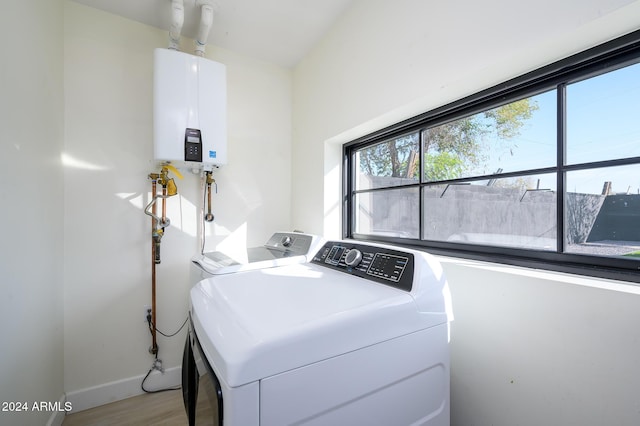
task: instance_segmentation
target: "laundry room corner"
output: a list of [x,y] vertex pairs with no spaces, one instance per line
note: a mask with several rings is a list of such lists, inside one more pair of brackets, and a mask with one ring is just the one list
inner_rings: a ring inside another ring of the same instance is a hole
[[[154,356],[148,351],[152,343],[144,312],[145,306],[151,305],[151,222],[144,210],[151,200],[150,173],[157,171],[153,156],[153,53],[155,48],[167,46],[167,32],[70,1],[64,1],[64,44],[65,140],[63,156],[65,193],[64,320],[64,388],[78,411],[141,393],[140,382],[153,364]],[[203,225],[197,221],[203,201],[203,181],[199,175],[183,170],[183,179],[175,178],[178,194],[166,200],[167,214],[171,221],[162,239],[161,262],[157,267],[157,328],[167,334],[177,330],[187,317],[188,274],[190,258],[201,249],[198,231],[205,226],[207,250],[226,244],[260,244],[276,229],[289,229],[290,220],[291,80],[290,70],[211,45],[205,55],[227,66],[229,164],[214,170],[213,203],[214,223]],[[177,385],[185,330],[173,338],[158,337],[159,353],[166,375],[154,370],[146,383],[150,389]],[[191,51],[194,41],[183,37],[182,48]]]
[[432,1],[386,0],[13,0],[3,2],[0,20],[4,41],[0,69],[0,320],[3,330],[0,354],[0,426],[156,425],[278,426],[282,425],[563,426],[640,426],[640,66],[640,0]]

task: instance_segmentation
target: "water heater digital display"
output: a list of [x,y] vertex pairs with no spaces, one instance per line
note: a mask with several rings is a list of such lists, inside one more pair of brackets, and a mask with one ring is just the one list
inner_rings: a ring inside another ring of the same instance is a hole
[[227,163],[226,89],[226,67],[222,64],[200,57],[173,50],[159,48],[154,50],[154,159],[160,163],[169,162],[177,167],[208,170]]
[[184,161],[198,162],[202,162],[202,143],[201,134],[200,130],[196,129],[192,129],[188,128],[185,133],[184,150],[185,148],[184,157]]

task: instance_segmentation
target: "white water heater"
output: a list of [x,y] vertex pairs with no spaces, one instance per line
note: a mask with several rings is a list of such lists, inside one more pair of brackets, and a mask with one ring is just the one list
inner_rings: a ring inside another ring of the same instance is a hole
[[227,163],[226,91],[226,69],[225,65],[200,57],[173,50],[159,48],[154,50],[154,159],[160,163],[170,163],[179,168],[212,170],[213,168]]

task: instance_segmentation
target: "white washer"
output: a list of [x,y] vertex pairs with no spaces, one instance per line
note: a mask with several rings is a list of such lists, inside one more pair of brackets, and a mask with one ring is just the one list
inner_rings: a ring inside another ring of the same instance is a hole
[[453,319],[448,285],[438,261],[426,253],[376,244],[366,244],[350,241],[333,241],[325,244],[309,263],[211,277],[198,283],[191,291],[191,327],[183,364],[183,388],[188,416],[192,425],[203,413],[210,424],[230,426],[241,425],[406,425],[410,424],[449,425],[449,322]]
[[324,240],[318,236],[299,232],[275,232],[263,246],[253,247],[248,248],[236,256],[220,251],[206,252],[192,257],[191,282],[195,283],[211,276],[292,264],[306,262],[310,260],[323,244]]

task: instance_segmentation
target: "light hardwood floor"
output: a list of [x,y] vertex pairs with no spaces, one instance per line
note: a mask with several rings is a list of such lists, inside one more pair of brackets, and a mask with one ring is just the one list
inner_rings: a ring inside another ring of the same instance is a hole
[[101,426],[124,425],[153,425],[176,426],[187,426],[187,419],[183,403],[181,389],[151,394],[145,394],[80,412],[67,415],[62,426]]

